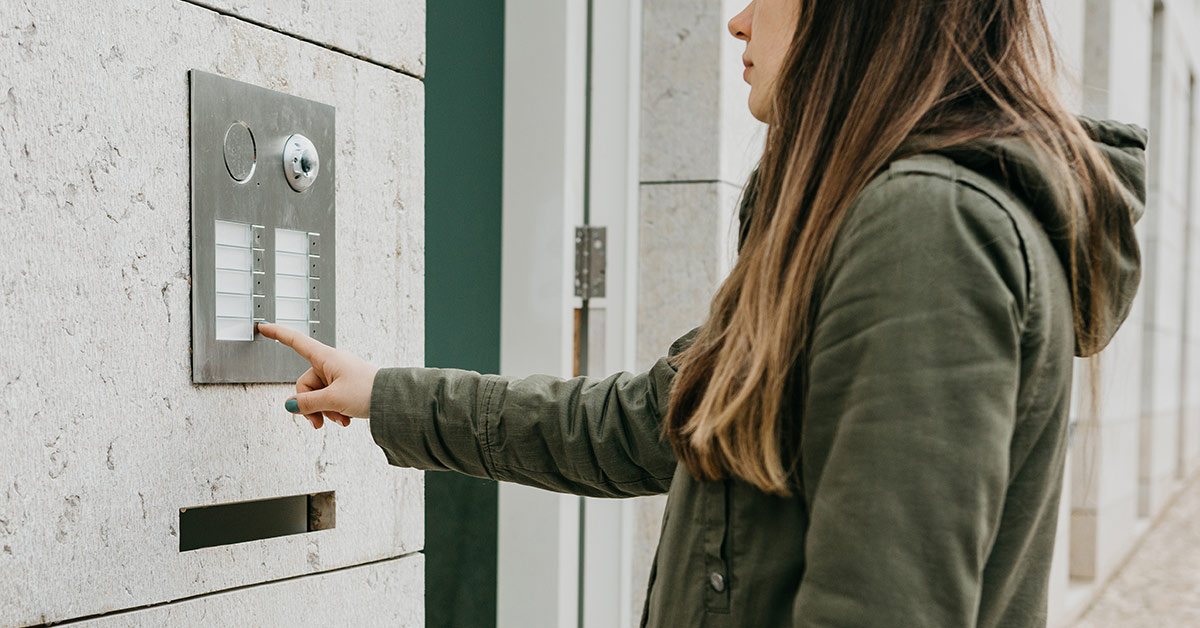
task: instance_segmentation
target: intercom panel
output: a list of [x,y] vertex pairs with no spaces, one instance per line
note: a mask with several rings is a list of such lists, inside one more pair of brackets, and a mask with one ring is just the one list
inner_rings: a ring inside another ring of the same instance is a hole
[[309,366],[289,348],[255,333],[255,322],[275,322],[330,345],[335,345],[335,111],[334,107],[196,70],[190,70],[190,114],[192,237],[192,354],[194,383],[292,382]]

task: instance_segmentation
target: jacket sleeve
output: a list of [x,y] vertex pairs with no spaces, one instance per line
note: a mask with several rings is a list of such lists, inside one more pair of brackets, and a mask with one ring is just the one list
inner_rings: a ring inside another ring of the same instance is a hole
[[985,564],[997,531],[1006,493],[1020,373],[1020,346],[1027,295],[1025,253],[1014,221],[1000,205],[966,185],[938,175],[894,172],[867,189],[852,208],[835,243],[812,336],[801,448],[803,479],[811,521],[806,540],[806,572],[794,604],[795,626],[830,628],[916,626],[975,627]]
[[[560,492],[599,497],[625,497],[666,493],[677,463],[672,447],[662,436],[662,423],[675,370],[664,357],[642,374],[621,373],[602,379],[582,377],[566,379],[540,375],[514,378],[450,369],[410,368],[380,369],[373,384],[370,423],[372,435],[391,465],[430,470],[452,470],[471,476],[517,483]],[[670,353],[674,354],[694,335],[694,331],[676,342]]]

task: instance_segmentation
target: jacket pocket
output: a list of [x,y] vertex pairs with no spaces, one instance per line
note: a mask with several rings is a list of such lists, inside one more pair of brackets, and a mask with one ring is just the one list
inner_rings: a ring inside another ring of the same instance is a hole
[[655,585],[660,557],[670,515],[672,503],[672,494],[668,493],[660,527],[659,539],[653,556],[647,583],[642,614],[639,627],[644,628],[648,626],[652,600],[655,589]]
[[654,588],[654,582],[656,578],[657,572],[659,549],[656,547],[649,575],[643,609],[639,625],[640,628],[646,628],[648,624],[651,602],[651,598]]
[[703,485],[701,509],[703,532],[702,547],[704,554],[704,589],[705,611],[717,613],[728,613],[730,606],[730,589],[735,584],[731,580],[731,571],[729,567],[729,549],[728,545],[730,480],[716,482],[708,482]]

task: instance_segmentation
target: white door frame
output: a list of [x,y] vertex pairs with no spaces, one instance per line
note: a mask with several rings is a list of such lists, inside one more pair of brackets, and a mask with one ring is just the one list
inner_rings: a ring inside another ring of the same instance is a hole
[[[641,94],[641,0],[593,0],[592,21],[590,184],[590,223],[607,227],[607,297],[590,300],[589,374],[599,376],[635,369],[640,136]],[[632,628],[637,610],[632,608],[633,587],[644,584],[632,581],[634,510],[626,500],[586,499],[583,510],[584,528],[584,628]]]
[[[574,229],[583,219],[587,131],[588,0],[506,0],[501,311],[501,372],[507,375],[550,374],[568,378],[573,372],[574,311],[581,303],[574,295]],[[502,483],[499,490],[497,628],[579,627],[579,591],[583,590],[583,628],[624,628],[633,624],[631,565],[632,510],[621,500],[587,500],[582,509],[580,498]],[[599,376],[633,368],[635,339],[640,84],[641,0],[593,0],[590,198],[591,224],[608,226],[607,298],[590,300],[593,317],[588,372]],[[580,588],[580,550],[584,556]],[[585,533],[580,539],[581,511]]]

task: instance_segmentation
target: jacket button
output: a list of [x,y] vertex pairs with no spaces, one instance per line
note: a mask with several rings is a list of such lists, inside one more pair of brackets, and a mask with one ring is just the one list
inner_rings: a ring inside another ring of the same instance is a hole
[[714,571],[715,572],[710,573],[709,580],[710,586],[715,592],[720,593],[725,590],[725,581],[722,574]]

